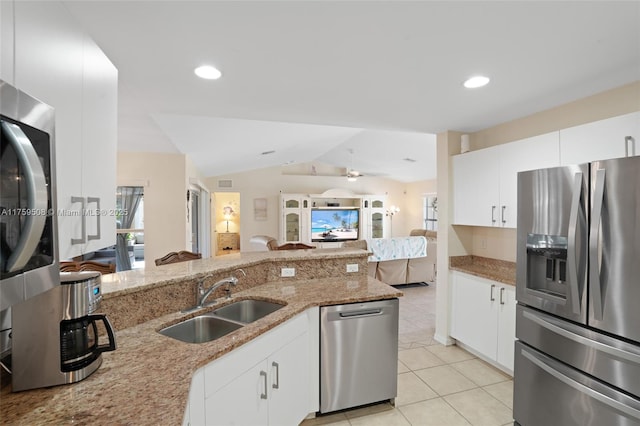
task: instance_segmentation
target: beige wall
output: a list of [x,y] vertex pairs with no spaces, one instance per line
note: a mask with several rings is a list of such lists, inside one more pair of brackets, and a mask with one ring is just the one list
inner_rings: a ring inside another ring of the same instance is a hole
[[186,183],[185,156],[181,154],[119,152],[118,156],[117,169],[118,185],[129,185],[144,186],[145,222],[145,260],[150,262],[172,251],[187,249],[186,235],[184,231],[186,226]]
[[[422,194],[435,192],[435,181],[425,181],[408,184],[378,177],[362,177],[355,182],[347,182],[345,177],[337,176],[317,176],[282,174],[282,167],[272,167],[248,172],[212,177],[205,180],[208,187],[217,194],[224,192],[239,192],[243,214],[240,226],[241,246],[242,250],[252,250],[248,240],[254,235],[266,235],[279,237],[279,193],[320,194],[329,189],[336,188],[348,189],[357,194],[388,194],[388,205],[400,206],[401,211],[393,220],[393,235],[407,235],[410,229],[423,227],[422,216]],[[267,221],[256,221],[253,214],[253,201],[257,198],[267,198]],[[231,179],[234,187],[226,189],[217,187],[219,179]]]
[[547,110],[476,132],[469,135],[470,145],[472,150],[480,149],[546,133],[587,123],[617,116],[640,110],[640,80],[633,83]]

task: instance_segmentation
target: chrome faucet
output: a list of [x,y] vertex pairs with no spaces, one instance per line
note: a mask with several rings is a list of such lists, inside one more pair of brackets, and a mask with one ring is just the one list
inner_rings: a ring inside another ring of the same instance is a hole
[[[235,286],[238,282],[238,278],[232,274],[231,276],[223,279],[215,283],[205,290],[204,287],[204,282],[205,278],[199,281],[198,286],[199,302],[198,300],[197,308],[202,308],[206,300],[214,290],[227,283],[226,296],[227,299],[231,298],[231,285]],[[246,277],[246,273],[241,269],[237,269],[236,272],[241,272]]]

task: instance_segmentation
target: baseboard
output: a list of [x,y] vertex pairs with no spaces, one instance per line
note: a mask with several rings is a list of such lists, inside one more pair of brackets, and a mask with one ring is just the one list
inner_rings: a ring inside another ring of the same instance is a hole
[[456,344],[456,341],[452,338],[448,336],[444,336],[437,334],[434,335],[434,340],[446,346],[450,346]]
[[474,349],[458,341],[456,345],[468,352],[472,354],[483,361],[489,364],[495,368],[500,370],[506,374],[512,377],[514,376],[514,372],[511,370],[499,364],[495,361],[480,353]]

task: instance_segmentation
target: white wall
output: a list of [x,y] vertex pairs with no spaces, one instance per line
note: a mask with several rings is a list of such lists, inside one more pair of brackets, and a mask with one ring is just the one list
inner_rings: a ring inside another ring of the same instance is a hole
[[[210,177],[204,181],[213,192],[239,192],[243,213],[240,228],[242,250],[251,250],[249,239],[254,235],[269,235],[277,238],[279,234],[279,193],[319,194],[329,189],[336,188],[346,188],[358,194],[388,194],[388,205],[400,206],[401,211],[393,220],[393,235],[407,235],[410,229],[423,227],[422,216],[422,194],[434,191],[435,181],[416,182],[409,184],[378,177],[361,177],[355,182],[348,182],[345,177],[296,175],[282,174],[282,167],[273,167],[248,172]],[[267,198],[267,221],[255,221],[253,213],[253,201],[257,198]],[[230,179],[233,183],[232,188],[218,188],[218,181],[222,179]]]

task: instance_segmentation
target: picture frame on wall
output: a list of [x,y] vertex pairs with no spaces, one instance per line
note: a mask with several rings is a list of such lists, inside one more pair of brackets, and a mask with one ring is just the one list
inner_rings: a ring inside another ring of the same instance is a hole
[[255,198],[254,201],[254,219],[257,221],[266,221],[268,216],[267,215],[267,198]]

